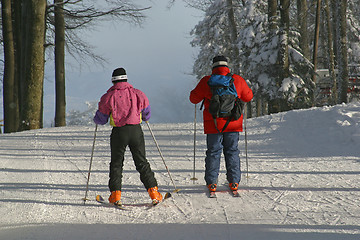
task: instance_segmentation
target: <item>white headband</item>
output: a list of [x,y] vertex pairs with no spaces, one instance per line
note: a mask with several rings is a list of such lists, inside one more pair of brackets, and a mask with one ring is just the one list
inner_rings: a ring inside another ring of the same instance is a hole
[[114,81],[127,79],[127,75],[120,75],[118,76],[111,77],[113,78],[110,80]]
[[219,61],[214,63],[213,62],[213,67],[220,66],[218,65],[223,65],[227,66],[227,62],[225,61]]

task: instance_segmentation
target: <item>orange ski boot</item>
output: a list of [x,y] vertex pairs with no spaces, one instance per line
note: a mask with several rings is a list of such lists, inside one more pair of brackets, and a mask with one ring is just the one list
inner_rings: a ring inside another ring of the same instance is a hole
[[215,192],[217,187],[217,185],[215,184],[210,184],[207,186],[210,192]]
[[109,202],[115,205],[119,205],[120,207],[121,203],[121,191],[119,190],[115,191],[112,191],[110,196],[109,197]]
[[161,193],[158,192],[158,187],[156,186],[148,189],[148,193],[150,197],[152,200],[153,205],[156,205],[161,202],[163,198],[161,194]]
[[237,183],[229,183],[229,186],[232,191],[237,191],[238,189],[239,184]]

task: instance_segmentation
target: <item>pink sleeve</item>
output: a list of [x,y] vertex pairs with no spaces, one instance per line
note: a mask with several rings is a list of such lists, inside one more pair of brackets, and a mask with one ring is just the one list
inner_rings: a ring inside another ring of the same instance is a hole
[[111,103],[110,105],[111,95],[107,93],[105,94],[101,97],[99,104],[98,102],[98,110],[102,113],[106,115],[110,115],[111,111]]

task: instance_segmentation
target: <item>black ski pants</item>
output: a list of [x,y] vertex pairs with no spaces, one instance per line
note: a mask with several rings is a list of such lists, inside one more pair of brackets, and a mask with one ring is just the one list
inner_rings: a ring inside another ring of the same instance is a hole
[[136,169],[140,174],[140,179],[146,189],[151,188],[157,186],[157,182],[154,176],[154,174],[146,157],[145,150],[145,144],[143,132],[140,123],[136,125],[126,125],[122,127],[114,127],[110,137],[111,155],[110,172],[109,177],[110,177],[108,186],[111,191],[121,190],[122,186],[122,177],[124,161],[124,157],[127,145],[129,146],[136,168]]

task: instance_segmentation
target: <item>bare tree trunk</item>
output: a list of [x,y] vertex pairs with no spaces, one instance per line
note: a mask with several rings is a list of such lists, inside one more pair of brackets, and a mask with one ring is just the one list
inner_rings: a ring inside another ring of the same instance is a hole
[[262,99],[262,98],[260,94],[255,94],[255,100],[256,108],[255,113],[256,111],[256,117],[262,116],[263,115],[263,111],[262,106],[263,108]]
[[303,54],[307,59],[310,59],[310,52],[308,34],[308,24],[307,20],[308,12],[307,14],[308,9],[307,4],[307,0],[297,0],[297,8],[298,14],[297,14],[300,33],[300,37],[299,44]]
[[11,0],[1,0],[2,8],[2,27],[3,35],[4,57],[4,67],[3,90],[3,100],[4,122],[4,133],[16,132],[18,129],[18,121],[19,111],[18,107],[16,83],[15,74],[15,55],[14,36],[12,20],[12,15]]
[[280,13],[281,19],[280,23],[281,31],[281,38],[279,59],[281,66],[282,70],[281,71],[281,81],[285,78],[289,77],[289,50],[288,52],[289,44],[289,37],[290,21],[289,14],[290,0],[280,0]]
[[320,16],[321,0],[317,0],[316,20],[315,26],[314,41],[313,59],[314,68],[313,81],[315,84],[316,82],[316,73],[315,73],[317,69],[317,62],[318,44],[319,39],[320,21]]
[[329,1],[330,0],[325,0],[325,4],[326,24],[327,30],[328,36],[327,36],[329,63],[329,70],[330,76],[333,82],[332,95],[332,100],[331,98],[332,104],[336,104],[338,96],[337,91],[337,87],[335,69],[334,53],[333,44],[333,30],[330,12]]
[[270,24],[270,29],[275,29],[277,26],[277,0],[268,0],[268,20]]
[[347,42],[347,25],[346,21],[347,13],[346,15],[347,4],[347,0],[337,0],[338,18],[337,25],[338,31],[337,29],[338,35],[337,43],[338,61],[339,78],[340,98],[340,102],[346,103],[348,102],[347,98],[348,82],[349,77],[348,66]]
[[17,114],[17,131],[20,131],[20,129],[21,123],[20,125],[22,106],[22,99],[23,97],[20,85],[20,79],[22,72],[20,66],[22,60],[21,49],[22,43],[21,38],[22,24],[21,20],[22,6],[22,0],[12,0],[13,14],[14,37],[15,55],[15,80],[16,88],[14,94],[18,95],[17,96],[16,100],[18,109]]
[[[276,33],[276,29],[278,24],[277,22],[278,18],[277,13],[277,0],[268,0],[268,18],[270,31],[269,32],[269,38],[274,37],[274,36]],[[268,112],[269,114],[273,113],[280,112],[280,105],[278,99],[269,99],[268,104]]]
[[[227,0],[227,6],[229,23],[230,31],[230,36],[231,44],[230,42],[231,48],[231,54],[232,52],[231,58],[233,62],[233,69],[236,74],[240,74],[239,50],[238,45],[238,35],[236,22],[235,15],[234,11],[233,0]],[[250,119],[252,115],[251,112],[251,102],[250,102],[246,104],[248,108],[248,116]]]
[[46,0],[28,0],[29,5],[28,13],[28,22],[23,22],[26,24],[25,29],[29,29],[26,36],[25,48],[26,52],[24,56],[26,64],[25,67],[25,82],[26,86],[25,91],[25,95],[24,108],[22,114],[21,129],[24,130],[37,129],[42,128],[43,120],[42,121],[43,107],[43,91],[44,69],[44,52],[45,30],[45,22]]
[[238,36],[237,32],[237,28],[236,23],[234,11],[233,2],[232,0],[227,0],[227,6],[229,23],[230,31],[230,37],[231,41],[230,46],[231,44],[231,50],[232,54],[231,58],[233,62],[234,73],[239,74],[240,69],[239,58],[239,49],[237,43]]
[[333,46],[335,58],[335,68],[337,65],[337,52],[338,46],[337,42],[338,36],[338,26],[337,28],[338,22],[338,16],[337,1],[339,0],[330,0],[331,11],[332,15],[331,14],[332,19],[333,27],[334,25],[333,32]]
[[20,27],[18,38],[17,42],[21,44],[17,46],[17,52],[19,52],[19,61],[18,65],[19,73],[18,79],[19,83],[19,90],[20,96],[19,100],[20,110],[20,130],[25,130],[23,124],[25,123],[24,114],[25,109],[27,105],[26,101],[27,101],[26,91],[27,79],[25,79],[29,76],[28,69],[29,61],[30,57],[25,57],[30,55],[29,43],[29,39],[31,28],[32,22],[31,24],[32,19],[31,1],[20,1],[20,7],[21,11],[19,19],[20,21],[17,26]]
[[55,125],[55,127],[66,126],[66,104],[65,81],[65,26],[63,6],[63,0],[54,0],[55,8],[54,12],[55,14],[55,78],[56,100]]
[[[278,57],[277,61],[279,68],[279,76],[276,82],[276,87],[280,88],[284,79],[289,77],[289,50],[288,52],[289,46],[289,31],[290,21],[289,14],[290,0],[280,0],[280,17],[279,46]],[[269,101],[269,112],[274,113],[289,110],[289,105],[286,99],[279,96],[277,98]],[[268,1],[272,3],[269,6],[269,13],[274,14],[275,6],[274,1]],[[270,19],[274,18],[272,15]],[[273,24],[270,23],[271,28]]]
[[[289,13],[290,5],[290,0],[280,0],[280,15],[281,19],[280,24],[281,31],[280,32],[281,35],[279,55],[279,59],[281,70],[280,72],[281,74],[280,82],[282,83],[286,77],[287,78],[288,78],[290,74],[289,69],[290,65],[289,58],[289,41],[290,19]],[[287,99],[280,99],[280,109],[281,111],[285,111],[289,110],[289,105]]]

